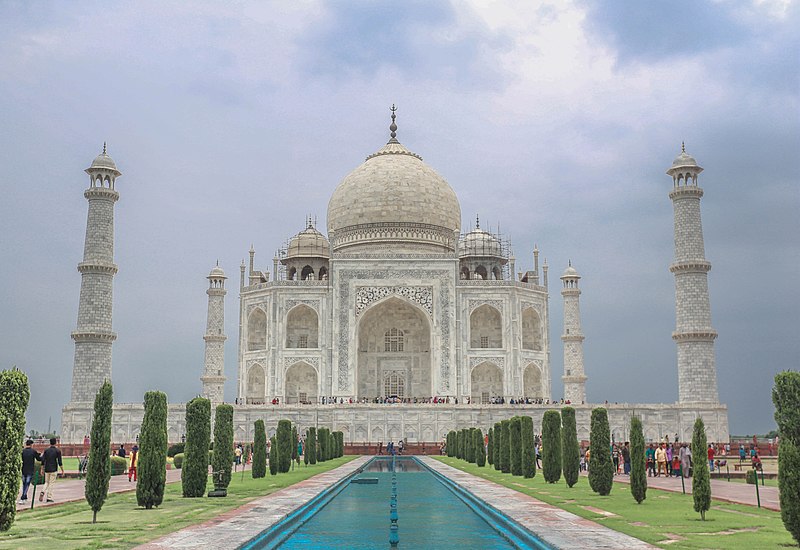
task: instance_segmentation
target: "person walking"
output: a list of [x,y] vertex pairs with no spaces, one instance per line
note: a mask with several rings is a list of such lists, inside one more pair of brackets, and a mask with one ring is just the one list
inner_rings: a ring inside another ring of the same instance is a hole
[[40,493],[39,498],[40,502],[46,497],[47,502],[54,502],[52,493],[53,485],[56,480],[59,468],[63,476],[64,474],[61,451],[56,446],[57,438],[50,438],[50,446],[43,452],[41,460],[44,466],[45,480],[45,485],[44,490]]
[[27,493],[36,469],[36,461],[41,461],[41,454],[32,448],[33,441],[29,438],[25,443],[25,447],[22,451],[22,494],[20,498],[20,503],[25,503],[28,497]]
[[133,481],[137,481],[137,475],[138,453],[139,448],[138,445],[134,445],[131,452],[130,457],[130,465],[128,470],[128,474],[129,482]]
[[625,443],[622,449],[623,467],[623,471],[624,475],[630,475],[631,467],[631,463],[630,446],[629,442],[625,442]]
[[655,458],[655,446],[651,443],[648,447],[645,453],[646,461],[646,465],[648,473],[648,477],[655,477],[656,473]]
[[663,443],[655,450],[655,458],[657,465],[657,470],[656,477],[660,477],[662,469],[664,470],[664,474],[668,475],[666,468],[666,453],[665,446]]
[[707,457],[709,464],[709,468],[710,472],[714,472],[714,462],[715,452],[714,448],[712,444],[709,444],[707,452]]
[[740,464],[742,464],[744,462],[745,458],[745,449],[742,443],[739,446],[739,452]]

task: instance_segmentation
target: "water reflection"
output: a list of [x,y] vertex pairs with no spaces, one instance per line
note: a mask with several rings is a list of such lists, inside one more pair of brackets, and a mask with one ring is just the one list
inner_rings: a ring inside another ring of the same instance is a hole
[[[419,472],[424,471],[422,466],[416,461],[410,458],[395,458],[395,471],[400,472]],[[379,457],[368,464],[364,470],[364,472],[392,472],[392,459],[389,457],[385,458]]]

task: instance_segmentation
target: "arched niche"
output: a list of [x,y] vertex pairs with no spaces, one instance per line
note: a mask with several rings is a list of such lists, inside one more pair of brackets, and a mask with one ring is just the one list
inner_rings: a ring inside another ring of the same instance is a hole
[[266,335],[267,325],[267,318],[265,313],[261,308],[255,307],[248,316],[247,327],[247,351],[254,351],[266,349],[267,333]]
[[301,304],[291,309],[287,315],[286,326],[286,348],[318,348],[319,344],[318,339],[318,329],[319,321],[318,316],[315,310],[305,304]]
[[472,369],[470,380],[471,380],[471,403],[489,403],[492,398],[504,396],[503,385],[503,374],[501,369],[493,363],[489,362],[483,362]]
[[495,308],[487,304],[483,304],[475,309],[470,316],[470,348],[502,348],[503,343],[502,338],[502,317],[499,311]]
[[318,378],[316,370],[310,365],[304,362],[299,362],[292,365],[286,370],[284,386],[285,403],[290,404],[313,404],[317,403],[318,386]]
[[259,364],[255,363],[248,369],[246,381],[246,400],[247,404],[262,404],[265,402],[266,390],[266,376],[264,368]]
[[544,399],[544,392],[542,386],[542,372],[536,363],[530,363],[525,368],[523,372],[523,381],[524,397],[530,399]]
[[420,308],[400,298],[393,296],[373,305],[361,315],[356,331],[357,360],[356,373],[357,397],[371,399],[378,397],[386,397],[387,385],[389,390],[403,390],[399,397],[410,398],[432,397],[431,326],[428,317]]
[[533,307],[528,307],[522,310],[522,345],[523,349],[529,350],[542,351],[542,323],[538,313]]

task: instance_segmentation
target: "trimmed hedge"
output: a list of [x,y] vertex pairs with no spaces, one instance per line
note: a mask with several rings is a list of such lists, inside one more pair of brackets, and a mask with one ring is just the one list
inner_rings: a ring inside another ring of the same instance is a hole
[[562,444],[561,425],[561,417],[559,412],[555,410],[548,410],[543,414],[542,433],[542,464],[543,476],[546,482],[551,483],[559,482],[561,475],[562,458],[561,442]]
[[[92,523],[96,523],[97,512],[100,511],[107,497],[111,472],[110,457],[108,453],[111,443],[111,423],[113,404],[113,389],[111,384],[107,379],[97,392],[94,402],[94,413],[91,430],[90,459],[87,469],[85,488],[85,497],[93,512]],[[123,467],[127,466],[127,460]]]
[[494,465],[494,430],[491,426],[488,431],[487,457],[487,461],[489,465]]
[[591,415],[590,440],[590,455],[591,459],[588,476],[590,485],[593,491],[603,496],[610,494],[613,484],[614,468],[610,451],[611,443],[607,410],[601,407],[593,409]]
[[511,437],[511,424],[509,420],[503,420],[501,423],[501,430],[500,461],[501,471],[504,473],[510,473],[511,471],[510,455],[511,455],[510,443]]
[[218,404],[215,412],[214,435],[214,452],[212,462],[212,472],[218,474],[222,474],[220,483],[214,478],[215,489],[219,483],[220,488],[227,488],[231,480],[232,472],[232,466],[234,458],[233,423],[233,406],[229,404]]
[[117,456],[111,456],[109,465],[110,471],[110,476],[122,475],[128,472],[128,468],[127,461],[125,458]]
[[758,477],[757,472],[755,469],[751,469],[746,471],[746,483],[753,485],[758,483]]
[[183,453],[179,453],[173,456],[173,464],[176,469],[181,469],[182,465],[184,461],[185,454]]
[[533,430],[533,419],[529,416],[522,416],[521,421],[522,462],[522,467],[523,477],[527,478],[531,478],[535,477],[536,471],[535,442],[535,438]]
[[277,475],[278,471],[279,463],[280,462],[278,448],[275,435],[270,438],[270,447],[269,466],[269,470],[271,475]]
[[184,457],[181,469],[182,495],[186,498],[196,498],[205,496],[208,477],[208,466],[211,462],[210,440],[211,432],[211,401],[202,397],[197,397],[186,403],[186,441],[183,452]]
[[185,453],[185,443],[181,442],[182,443],[176,443],[169,446],[167,452],[167,457],[174,458],[177,454],[181,453]]
[[702,418],[697,418],[694,425],[692,443],[693,454],[699,458],[693,461],[693,466],[692,493],[695,511],[701,513],[701,519],[705,521],[705,513],[710,509],[711,499],[711,490],[709,466],[708,460],[705,460],[705,454],[708,447],[707,442],[706,434]]
[[266,447],[266,440],[265,423],[261,418],[254,422],[254,445],[253,460],[251,469],[252,477],[256,479],[265,477],[267,468]]
[[493,435],[494,439],[493,444],[494,449],[493,452],[493,466],[496,471],[501,471],[501,451],[502,429],[502,424],[498,421],[494,426],[493,431]]
[[775,408],[775,418],[781,438],[778,456],[778,480],[781,510],[781,516],[785,527],[799,544],[800,542],[800,501],[797,497],[800,492],[800,409],[797,405],[800,400],[800,372],[786,371],[776,375],[772,395]]
[[578,480],[580,472],[580,446],[577,437],[577,431],[575,409],[571,407],[564,407],[561,412],[562,432],[562,463],[564,478],[569,488],[573,487]]
[[480,428],[475,428],[474,431],[475,450],[476,460],[475,462],[477,466],[484,467],[486,463],[486,452],[485,441],[483,433]]
[[645,456],[645,444],[641,420],[634,415],[631,419],[630,436],[631,442],[630,455],[631,459],[630,486],[632,495],[638,504],[646,499],[647,483]]
[[291,439],[292,435],[292,425],[290,421],[286,419],[281,419],[278,423],[276,435],[279,456],[278,471],[284,473],[289,471],[293,454],[292,443]]
[[522,463],[522,446],[521,423],[521,418],[517,416],[510,419],[510,468],[512,475],[519,476],[523,476]]
[[144,416],[139,441],[140,450],[138,459],[137,474],[138,478],[136,492],[138,505],[148,509],[159,506],[163,500],[166,477],[166,454],[168,446],[167,435],[167,397],[163,392],[155,391],[147,391],[144,396]]
[[315,426],[308,429],[308,434],[306,440],[306,452],[309,456],[308,462],[313,465],[317,463],[317,432]]

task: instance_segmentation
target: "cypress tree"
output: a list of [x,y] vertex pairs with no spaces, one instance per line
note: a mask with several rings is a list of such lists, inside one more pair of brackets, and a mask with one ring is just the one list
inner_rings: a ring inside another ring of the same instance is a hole
[[[234,459],[233,440],[233,406],[229,404],[218,404],[215,412],[214,435],[214,451],[212,461],[212,472],[218,475],[221,471],[222,477],[219,486],[227,489],[231,479],[232,464]],[[214,481],[216,487],[218,483],[216,477]]]
[[254,424],[254,449],[252,467],[251,472],[254,479],[265,477],[267,468],[266,449],[266,437],[265,424],[262,419],[257,419]]
[[577,429],[575,411],[573,407],[564,407],[561,414],[562,428],[562,464],[565,481],[569,487],[573,487],[579,478],[580,468],[580,448],[577,436]]
[[91,442],[85,487],[85,497],[93,512],[92,523],[96,523],[97,514],[101,509],[108,495],[109,482],[111,475],[109,450],[111,443],[111,421],[113,405],[113,391],[111,383],[106,380],[95,396],[94,407],[94,413],[91,430]]
[[298,437],[296,425],[292,425],[291,434],[292,449],[291,452],[292,460],[297,462],[299,457],[298,452]]
[[466,458],[467,462],[474,463],[476,462],[475,436],[475,428],[468,428],[466,431],[467,438],[466,443]]
[[480,467],[484,467],[486,463],[486,452],[485,441],[483,433],[480,428],[475,428],[475,441],[476,461],[476,465]]
[[211,401],[202,397],[196,397],[188,402],[186,406],[186,440],[184,448],[184,459],[181,470],[182,493],[184,497],[201,497],[205,495],[208,475],[210,437],[211,429]]
[[452,455],[452,430],[446,434],[445,443],[446,456],[451,457]]
[[523,475],[522,466],[522,443],[521,422],[521,418],[517,416],[512,418],[510,422],[510,468],[512,475],[519,476]]
[[785,527],[799,544],[800,542],[800,501],[797,497],[800,492],[800,372],[785,371],[776,375],[772,396],[775,407],[775,418],[781,439],[778,457],[778,481],[780,494],[781,516]]
[[313,465],[317,463],[317,431],[315,427],[310,427],[308,433],[306,440],[306,453],[309,457],[308,462]]
[[463,461],[468,459],[468,450],[467,452],[468,440],[467,435],[468,429],[464,428],[460,430],[459,442],[460,450],[460,457]]
[[30,394],[27,376],[16,368],[0,371],[0,531],[7,531],[11,526],[16,516],[16,499],[20,489],[22,460],[20,448],[24,436],[25,426],[25,416],[30,398]]
[[487,461],[489,465],[493,465],[494,463],[494,430],[491,426],[488,431],[487,457]]
[[318,459],[321,463],[327,460],[327,453],[326,449],[327,445],[327,428],[321,427],[318,430]]
[[501,461],[502,463],[501,454],[502,424],[499,421],[494,426],[493,430],[494,442],[493,459],[494,461],[493,466],[496,471],[501,471]]
[[139,441],[140,446],[137,470],[137,482],[136,493],[138,505],[150,510],[154,506],[159,506],[163,499],[166,477],[166,457],[168,445],[167,436],[167,396],[161,391],[147,391],[144,396],[144,416]]
[[283,419],[278,422],[276,437],[278,448],[279,461],[278,466],[278,471],[282,473],[288,472],[290,468],[292,455],[292,446],[291,442],[292,426],[290,420]]
[[511,473],[511,468],[510,458],[511,450],[510,448],[511,432],[510,420],[502,420],[501,425],[502,430],[501,433],[500,464],[502,473]]
[[454,454],[455,458],[460,459],[462,458],[461,453],[461,432],[462,431],[458,430],[454,432]]
[[[699,458],[693,461],[693,469],[692,492],[695,511],[701,513],[701,519],[705,521],[705,513],[710,509],[711,499],[711,491],[709,465],[706,459],[707,441],[703,420],[698,417],[694,425],[692,443],[693,455]],[[592,463],[594,458],[592,455]]]
[[610,494],[613,484],[614,469],[610,449],[611,444],[610,437],[610,431],[607,412],[606,408],[596,408],[592,410],[590,433],[590,450],[591,462],[588,476],[590,485],[593,491],[603,496]]
[[560,413],[555,410],[549,410],[544,413],[542,427],[542,466],[544,479],[549,483],[555,483],[559,481],[561,476],[561,468],[563,459],[561,445],[562,441],[561,428],[561,420]]
[[275,436],[270,437],[270,446],[269,469],[271,476],[277,475],[278,471],[279,460],[278,451],[278,447]]
[[639,417],[634,416],[631,418],[630,435],[630,454],[631,460],[630,483],[631,492],[635,500],[639,504],[646,499],[647,483],[645,456],[645,444],[642,424]]
[[329,454],[329,459],[332,459],[336,457],[336,439],[334,433],[329,431],[328,433],[329,443],[329,448],[328,446]]
[[535,477],[536,471],[535,442],[533,428],[533,419],[529,416],[521,416],[521,433],[522,455],[522,473],[525,478],[531,478]]

